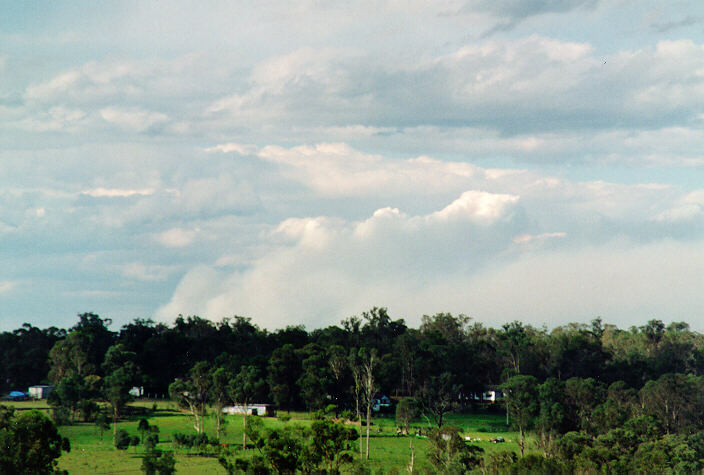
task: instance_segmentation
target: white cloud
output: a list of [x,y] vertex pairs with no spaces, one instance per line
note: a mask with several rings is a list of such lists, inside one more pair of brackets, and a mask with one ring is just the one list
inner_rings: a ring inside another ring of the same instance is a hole
[[455,201],[443,209],[430,216],[439,220],[447,220],[468,218],[476,222],[491,223],[504,216],[507,210],[519,200],[519,196],[500,194],[494,194],[471,190],[464,193]]
[[488,322],[518,319],[555,325],[576,321],[585,321],[600,316],[606,321],[622,327],[641,324],[648,319],[656,318],[668,321],[686,320],[701,331],[704,327],[696,318],[704,309],[704,304],[696,283],[704,261],[704,241],[681,243],[665,240],[644,245],[616,241],[600,246],[525,255],[507,265],[497,266],[472,277],[466,288],[469,304],[466,312]]
[[149,265],[139,262],[133,262],[120,266],[122,275],[126,277],[148,282],[155,281],[163,281],[176,270],[176,266],[153,265]]
[[698,218],[704,217],[704,190],[698,190],[687,194],[679,200],[670,208],[658,214],[655,218],[656,221],[667,222],[690,222]]
[[424,197],[428,199],[448,199],[469,189],[488,192],[490,201],[484,202],[469,193],[466,202],[461,198],[446,209],[436,212],[437,216],[465,210],[467,206],[474,206],[475,218],[481,215],[490,216],[495,205],[514,203],[516,194],[532,205],[534,218],[562,226],[560,219],[573,223],[580,218],[635,221],[644,222],[667,210],[682,197],[682,192],[675,187],[657,184],[624,185],[600,181],[575,182],[527,170],[513,169],[487,169],[469,163],[444,161],[425,156],[407,159],[364,153],[344,143],[295,146],[290,148],[275,146],[264,146],[255,153],[261,159],[279,166],[284,175],[305,185],[324,197],[389,198],[401,197],[405,199]]
[[225,275],[214,268],[201,266],[186,274],[171,300],[157,312],[160,318],[170,319],[179,313],[193,312],[214,318],[236,313],[251,315],[260,323],[270,327],[300,322],[315,326],[325,323],[341,312],[350,311],[352,301],[365,302],[367,292],[385,294],[387,285],[402,287],[406,281],[412,290],[420,285],[424,279],[460,272],[465,268],[480,268],[489,257],[512,246],[510,238],[515,232],[510,209],[518,198],[479,192],[468,192],[448,207],[458,209],[447,213],[459,219],[445,219],[443,215],[409,216],[393,208],[379,209],[367,220],[353,222],[323,217],[285,220],[276,229],[271,238],[281,236],[285,239],[243,271]]
[[519,244],[525,244],[532,243],[538,241],[538,242],[550,239],[561,238],[567,237],[567,233],[563,232],[554,232],[552,233],[543,233],[538,235],[524,234],[517,236],[513,239],[513,242]]
[[193,229],[173,228],[155,235],[154,239],[161,244],[167,247],[178,248],[187,246],[193,243],[200,230],[198,229]]
[[[80,66],[71,68],[56,75],[50,79],[28,85],[24,93],[24,98],[31,104],[42,104],[68,101],[81,104],[110,103],[114,100],[148,102],[150,98],[163,97],[175,94],[186,94],[197,90],[199,86],[191,80],[203,73],[202,65],[203,58],[195,55],[185,55],[169,60],[158,59],[138,60],[118,60],[90,61]],[[210,68],[209,73],[215,73],[219,68]]]
[[[486,170],[466,162],[445,162],[425,156],[402,160],[388,159],[380,155],[367,154],[357,150],[344,143],[324,143],[311,146],[305,145],[287,149],[279,146],[266,146],[257,152],[257,156],[266,161],[281,165],[284,173],[291,178],[301,181],[322,194],[331,196],[360,195],[373,193],[381,195],[415,193],[453,193],[467,187],[467,184],[489,180],[498,175],[492,170]],[[500,174],[506,176],[516,172],[509,170],[502,170]]]
[[96,188],[83,191],[82,194],[94,197],[128,197],[137,195],[140,196],[146,196],[154,194],[154,189],[149,188],[143,189],[123,189],[113,188],[109,189],[101,187]]
[[219,152],[224,153],[229,153],[233,152],[237,153],[241,155],[248,155],[255,154],[257,150],[257,147],[253,145],[249,145],[234,143],[225,143],[227,144],[222,144],[211,147],[205,149],[206,152],[211,153]]
[[0,281],[0,294],[4,294],[12,291],[16,286],[16,282],[10,281]]
[[100,114],[103,119],[108,122],[131,131],[139,132],[143,132],[156,125],[163,124],[169,120],[168,116],[164,114],[135,108],[128,109],[112,107],[108,107],[100,110]]
[[[256,259],[236,259],[230,252],[186,274],[172,298],[156,312],[164,320],[182,313],[194,313],[216,319],[233,313],[250,315],[267,327],[279,327],[289,323],[304,323],[313,327],[331,323],[373,305],[386,305],[414,318],[424,313],[448,310],[477,314],[488,321],[524,318],[512,299],[514,295],[526,306],[530,295],[519,288],[521,283],[509,277],[512,272],[531,280],[531,284],[544,286],[535,299],[545,299],[550,310],[540,317],[535,310],[528,321],[554,323],[624,312],[625,317],[632,318],[643,308],[615,296],[613,288],[627,296],[629,267],[649,271],[636,263],[651,251],[661,259],[674,259],[664,275],[640,278],[639,296],[666,284],[667,279],[678,281],[677,272],[687,266],[684,249],[700,252],[699,232],[704,225],[704,216],[697,216],[684,228],[675,229],[659,217],[681,205],[700,205],[701,191],[687,192],[673,186],[658,184],[627,185],[600,181],[574,182],[533,171],[484,169],[475,165],[442,161],[428,157],[405,159],[363,153],[343,143],[293,147],[267,146],[246,151],[281,168],[282,173],[312,189],[318,196],[356,200],[418,197],[436,203],[451,193],[455,195],[431,212],[413,215],[392,205],[378,209],[365,219],[354,221],[334,216],[283,219],[271,232],[259,234],[264,249]],[[598,264],[603,272],[625,280],[608,288],[589,281],[598,277],[591,267]],[[597,286],[588,303],[575,297],[585,285]],[[559,281],[568,297],[550,293],[555,281]],[[572,268],[585,271],[574,273],[572,282],[564,282]],[[678,307],[675,313],[696,307],[696,302]],[[686,240],[685,244],[672,241],[674,234]],[[689,286],[677,293],[689,297]],[[568,266],[565,271],[558,271],[559,264]],[[502,279],[513,284],[500,286]]]
[[247,314],[268,329],[303,323],[310,327],[325,326],[375,305],[388,306],[395,317],[404,317],[415,326],[421,314],[441,311],[465,312],[490,325],[517,319],[538,324],[558,325],[571,321],[583,321],[599,316],[621,325],[642,323],[643,318],[688,319],[704,310],[697,284],[697,276],[704,263],[704,242],[683,243],[664,241],[642,244],[615,239],[602,245],[580,248],[549,245],[549,241],[566,239],[565,233],[547,233],[510,239],[516,229],[496,229],[483,237],[470,228],[456,229],[388,209],[378,212],[366,223],[330,223],[318,218],[282,223],[287,233],[293,226],[300,237],[294,244],[282,247],[253,262],[247,270],[229,273],[207,266],[201,266],[187,273],[169,302],[157,311],[158,318],[170,320],[180,313],[194,313],[216,319],[233,314]]

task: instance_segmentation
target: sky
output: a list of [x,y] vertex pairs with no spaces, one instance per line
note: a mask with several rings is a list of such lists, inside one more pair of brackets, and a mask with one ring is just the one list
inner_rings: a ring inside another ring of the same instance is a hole
[[181,314],[213,319],[242,315],[267,330],[302,324],[309,329],[324,327],[378,305],[415,327],[424,313],[459,312],[491,327],[515,320],[548,327],[597,318],[626,328],[653,319],[687,322],[704,331],[704,4],[688,1],[608,0],[429,0],[333,2],[329,0],[202,2],[2,1],[0,20],[0,330],[12,330],[27,322],[41,327],[74,325],[77,313],[94,312],[113,320],[114,329],[138,317],[168,323]]

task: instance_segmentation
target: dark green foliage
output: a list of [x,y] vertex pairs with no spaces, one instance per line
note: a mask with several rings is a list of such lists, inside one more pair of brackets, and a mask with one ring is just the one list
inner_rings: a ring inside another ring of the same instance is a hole
[[115,424],[122,411],[127,403],[131,398],[129,391],[134,385],[138,384],[138,370],[135,364],[136,355],[134,352],[128,351],[124,345],[118,343],[112,346],[107,350],[102,367],[105,374],[102,383],[104,398],[110,403],[112,410],[113,424]]
[[417,401],[412,398],[403,398],[396,406],[395,418],[396,426],[400,428],[404,434],[408,434],[410,425],[417,416],[418,414]]
[[70,445],[68,439],[61,437],[53,421],[39,411],[33,410],[25,412],[16,417],[12,411],[0,405],[0,473],[12,474],[17,473],[48,474],[55,470],[62,451],[70,452]]
[[544,383],[538,386],[539,409],[537,423],[542,442],[547,444],[556,436],[569,430],[567,401],[565,399],[564,382],[560,381],[555,378],[548,378]]
[[466,443],[461,436],[459,427],[451,426],[444,426],[438,429],[433,429],[428,438],[429,442],[429,446],[427,454],[428,459],[435,469],[442,473],[462,474],[471,470],[481,463],[483,450],[479,447]]
[[262,398],[265,391],[265,381],[260,377],[258,369],[254,366],[244,366],[231,382],[228,388],[228,394],[233,401],[244,408],[243,419],[243,447],[246,448],[247,436],[247,423],[248,419],[247,410],[249,404],[256,402],[256,400]]
[[194,427],[199,434],[203,433],[203,427],[207,404],[209,399],[212,382],[208,363],[204,361],[200,361],[191,368],[188,379],[178,380],[172,383],[169,387],[169,393],[171,397],[180,407],[188,410],[194,419]]
[[54,389],[49,395],[47,403],[54,408],[56,415],[55,422],[58,424],[64,424],[73,423],[78,417],[82,418],[84,422],[94,419],[98,411],[98,406],[94,400],[100,396],[99,387],[100,378],[94,375],[84,376],[74,372],[70,372],[66,376],[59,380]]
[[258,453],[249,458],[243,458],[237,457],[232,461],[223,456],[219,457],[218,461],[228,474],[229,475],[239,474],[258,475],[267,475],[273,472],[272,470],[264,457]]
[[586,326],[569,326],[554,330],[550,339],[550,373],[564,380],[574,377],[586,378],[603,373],[609,356],[602,346],[601,337],[603,330],[599,319],[592,322],[591,328]]
[[621,381],[617,381],[610,386],[607,391],[607,400],[595,408],[592,413],[593,423],[597,431],[602,433],[614,428],[623,427],[626,421],[632,417],[637,404],[637,391],[627,386],[625,382]]
[[251,424],[248,429],[248,436],[257,450],[256,455],[249,459],[236,458],[232,460],[223,454],[219,458],[219,463],[230,473],[294,473],[298,472],[311,473],[337,473],[342,466],[353,462],[351,443],[359,437],[357,431],[326,419],[314,421],[309,429],[301,426],[287,426],[282,428],[264,429],[260,423]]
[[606,390],[603,384],[592,378],[583,379],[574,377],[566,381],[564,391],[569,410],[568,415],[571,426],[592,433],[596,432],[592,415],[595,409],[600,403],[604,401],[606,394]]
[[515,321],[508,324],[504,324],[501,331],[497,333],[498,347],[498,351],[507,361],[507,367],[513,370],[515,374],[521,374],[521,364],[525,365],[525,361],[529,352],[529,348],[535,343],[531,337],[532,329],[523,325],[521,322]]
[[97,370],[101,367],[109,347],[114,344],[117,334],[111,331],[107,328],[112,324],[112,320],[108,318],[102,318],[98,315],[90,312],[78,314],[79,322],[69,330],[69,334],[76,333],[80,335],[81,345],[81,349],[86,353],[86,363]]
[[325,349],[319,345],[312,343],[298,351],[302,362],[302,374],[296,382],[300,391],[301,398],[305,403],[309,410],[313,410],[322,409],[327,403],[327,397],[329,389],[332,383],[332,378]]
[[461,390],[461,386],[456,384],[452,374],[448,372],[444,372],[438,376],[430,376],[420,390],[418,400],[418,406],[421,413],[435,423],[438,428],[442,427],[445,414],[456,408],[458,396]]
[[50,367],[49,366],[48,353],[56,342],[66,337],[66,330],[51,327],[43,330],[33,326],[26,322],[22,327],[11,332],[0,332],[0,395],[15,388],[24,388],[46,381]]
[[209,398],[213,407],[213,411],[216,418],[216,438],[219,439],[224,430],[227,419],[223,417],[223,409],[230,401],[229,388],[232,384],[231,377],[231,373],[226,369],[222,367],[216,367],[211,370],[211,381]]
[[101,440],[104,432],[110,429],[110,425],[109,420],[105,413],[101,410],[97,415],[95,419],[95,424],[99,432]]
[[145,449],[148,451],[154,450],[159,442],[159,438],[158,434],[150,434],[145,438],[144,443]]
[[626,422],[622,428],[613,429],[595,438],[583,432],[571,432],[564,435],[557,443],[557,457],[562,464],[574,471],[588,472],[601,471],[609,471],[618,473],[635,472],[661,473],[675,470],[679,466],[681,471],[688,473],[702,469],[701,461],[704,450],[701,444],[704,438],[699,434],[690,436],[682,435],[665,435],[657,420],[648,416],[639,416]]
[[130,443],[129,445],[133,447],[137,447],[140,443],[140,438],[137,436],[131,436],[130,439]]
[[655,417],[662,423],[666,433],[692,433],[704,429],[704,378],[691,375],[675,374],[665,374],[655,381],[648,381],[640,391],[639,395],[645,407],[645,413]]
[[521,458],[510,467],[510,473],[513,474],[553,475],[567,474],[572,472],[557,460],[548,458],[535,454],[530,454]]
[[114,436],[114,440],[113,442],[116,449],[121,450],[126,450],[129,446],[131,441],[131,437],[127,431],[123,429],[120,429],[115,432]]
[[265,442],[258,445],[264,458],[276,473],[294,473],[301,468],[301,455],[304,451],[303,442],[300,437],[296,435],[296,430],[292,428],[285,428],[287,429],[272,430],[267,433]]
[[520,446],[522,456],[525,448],[525,434],[538,410],[538,390],[536,378],[532,376],[518,375],[510,378],[501,385],[501,389],[504,394],[505,403],[511,419],[511,423],[518,428],[520,435],[519,447]]
[[172,452],[163,452],[159,450],[153,450],[146,453],[143,458],[141,468],[144,473],[148,475],[170,475],[176,472],[175,468],[176,462]]
[[203,452],[207,446],[213,446],[217,445],[217,440],[209,438],[206,434],[184,434],[176,432],[173,436],[173,444],[176,449],[186,448],[190,453],[192,449],[196,449],[199,452]]
[[137,428],[141,435],[142,444],[143,442],[144,444],[144,438],[146,433],[148,433],[150,429],[150,425],[147,419],[143,418],[140,418]]
[[[597,319],[588,324],[570,324],[550,330],[514,322],[496,329],[473,323],[469,317],[444,313],[424,317],[419,329],[407,328],[403,319],[393,320],[385,309],[377,307],[335,325],[308,332],[301,326],[270,332],[258,329],[248,318],[234,317],[217,323],[195,316],[180,317],[171,326],[138,319],[122,328],[119,336],[109,330],[110,321],[89,313],[80,315],[78,324],[68,331],[57,329],[42,330],[26,325],[17,331],[0,333],[0,386],[16,390],[21,380],[27,385],[50,381],[56,386],[49,400],[56,422],[96,421],[99,431],[106,429],[97,405],[110,400],[115,418],[129,401],[126,391],[133,385],[144,385],[147,393],[163,395],[173,382],[171,396],[194,416],[196,431],[202,432],[206,405],[210,403],[220,416],[221,405],[231,403],[234,376],[245,371],[258,388],[255,402],[275,402],[279,410],[336,406],[335,415],[355,413],[362,389],[355,386],[354,365],[344,364],[351,351],[356,356],[360,347],[375,351],[372,396],[395,395],[400,427],[407,425],[405,398],[415,398],[426,416],[441,427],[447,411],[477,409],[509,412],[511,423],[520,430],[523,447],[527,430],[537,431],[537,449],[549,462],[535,459],[520,463],[538,467],[556,461],[574,471],[634,472],[652,467],[665,471],[698,471],[700,456],[695,440],[704,428],[704,336],[680,322],[668,324],[658,320],[623,330]],[[301,441],[301,469],[324,464],[313,456],[311,431],[272,434],[272,440]],[[491,406],[475,400],[473,395],[504,382],[505,400]],[[509,454],[504,461],[487,459],[485,468],[511,465]],[[179,447],[203,446],[212,442],[208,438],[183,442]],[[274,471],[266,455],[258,452],[260,465]],[[153,433],[141,429],[142,440]],[[321,412],[319,422],[333,414]],[[222,434],[222,420],[216,432]]]
[[287,344],[274,350],[268,362],[267,373],[268,373],[267,380],[269,386],[272,399],[282,409],[290,410],[298,406],[300,401],[298,388],[296,381],[300,378],[301,372],[301,362],[300,355],[291,344]]
[[310,457],[310,461],[316,462],[317,467],[324,466],[329,472],[338,470],[342,464],[348,463],[352,460],[350,452],[352,448],[350,443],[358,438],[358,434],[356,430],[326,419],[314,421],[311,427],[311,439],[308,446]]
[[486,471],[492,475],[496,475],[500,473],[507,473],[512,465],[519,459],[516,453],[512,451],[497,451],[495,452],[491,452],[487,454],[484,460]]

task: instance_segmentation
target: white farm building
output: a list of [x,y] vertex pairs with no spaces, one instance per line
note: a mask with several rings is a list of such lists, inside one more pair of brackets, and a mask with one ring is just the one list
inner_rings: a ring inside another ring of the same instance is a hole
[[265,416],[274,416],[275,412],[273,406],[269,404],[249,404],[245,406],[241,405],[227,406],[223,408],[223,412],[227,414],[233,415],[238,414],[243,414]]

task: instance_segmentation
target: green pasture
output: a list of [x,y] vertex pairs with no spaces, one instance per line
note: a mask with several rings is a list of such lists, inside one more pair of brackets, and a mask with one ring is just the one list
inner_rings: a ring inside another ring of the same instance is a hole
[[[117,451],[112,444],[112,429],[101,436],[93,423],[78,423],[71,426],[60,426],[60,432],[71,440],[71,452],[63,454],[59,461],[59,468],[74,474],[88,473],[103,474],[141,473],[143,446],[131,447],[125,451]],[[428,443],[426,439],[415,435],[397,436],[393,416],[374,418],[370,431],[370,467],[376,472],[403,471],[410,461],[412,449],[415,453],[415,467],[420,468],[428,463],[425,454]],[[225,473],[218,463],[216,458],[190,454],[184,449],[175,450],[172,444],[174,432],[195,433],[191,419],[184,412],[178,411],[172,402],[159,400],[156,404],[156,410],[147,418],[150,424],[159,426],[159,448],[175,452],[177,473],[189,474],[212,473]],[[518,452],[517,433],[506,431],[505,415],[480,413],[476,414],[451,414],[446,417],[447,424],[459,426],[465,436],[471,437],[476,445],[488,452],[499,450],[513,450]],[[241,447],[242,437],[242,416],[226,416],[226,433],[220,440],[234,447]],[[289,424],[309,425],[312,419],[308,413],[291,412],[291,421],[285,423],[276,418],[262,418],[266,427]],[[8,403],[19,410],[33,409],[48,410],[45,401],[24,401]],[[140,435],[137,429],[139,416],[118,422],[118,427],[126,430],[132,435]],[[205,426],[208,436],[215,436],[215,417],[208,417]],[[155,401],[138,401],[131,405],[151,410]],[[488,440],[501,435],[507,441],[496,445]],[[431,426],[427,421],[419,420],[413,424],[414,428]],[[353,443],[357,448],[359,440]]]

